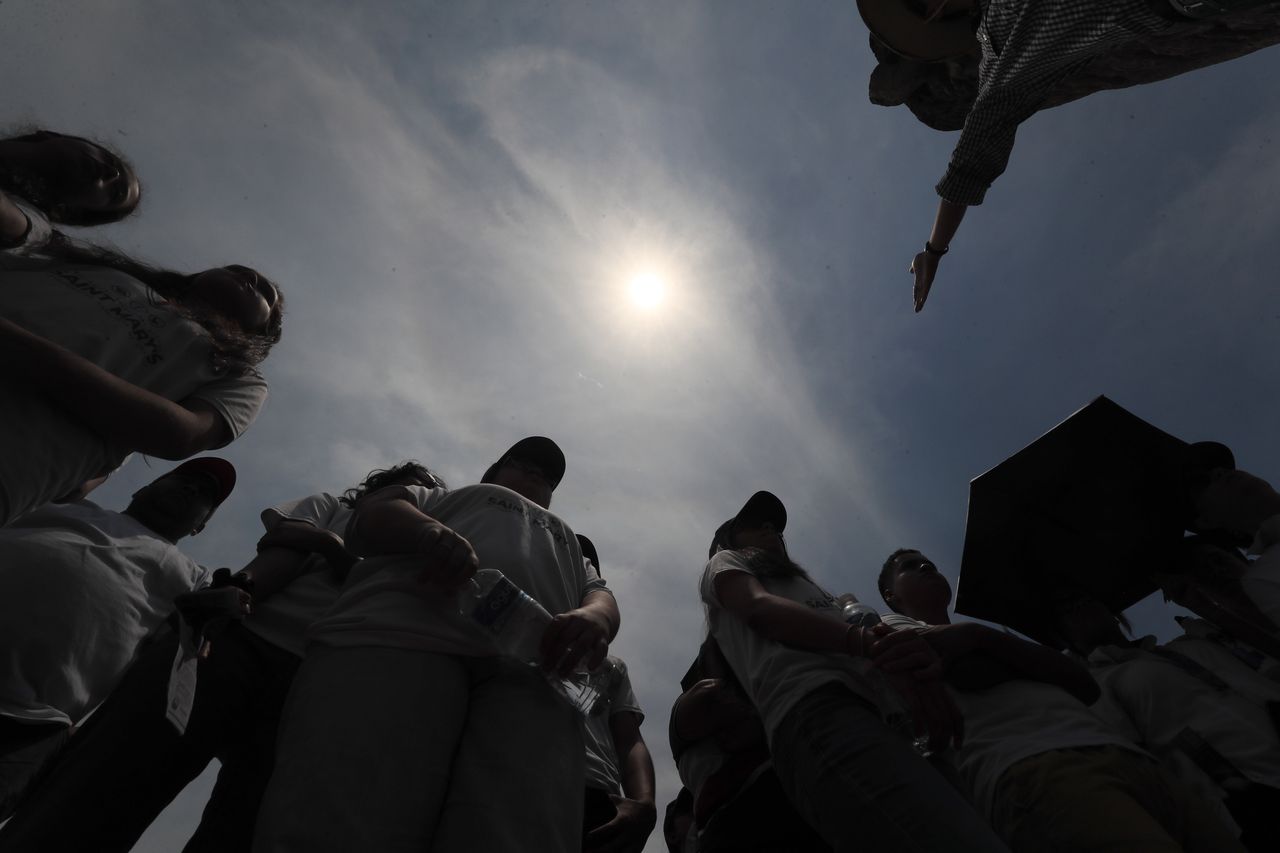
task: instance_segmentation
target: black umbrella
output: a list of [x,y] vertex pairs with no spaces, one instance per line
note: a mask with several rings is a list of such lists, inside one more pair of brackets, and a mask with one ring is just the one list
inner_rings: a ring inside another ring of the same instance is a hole
[[1188,444],[1142,420],[1105,397],[1099,397],[1016,454],[971,481],[966,535],[956,602],[957,612],[1006,625],[1048,644],[1062,646],[1052,620],[1054,601],[1084,595],[1098,599],[1118,612],[1150,594],[1157,586],[1147,575],[1184,536],[1185,516],[1183,489]]

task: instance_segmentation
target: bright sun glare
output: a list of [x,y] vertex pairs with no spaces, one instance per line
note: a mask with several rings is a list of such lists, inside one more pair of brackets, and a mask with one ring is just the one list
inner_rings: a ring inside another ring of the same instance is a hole
[[663,302],[665,295],[665,284],[660,278],[651,273],[643,273],[635,276],[631,279],[629,286],[629,292],[632,301],[637,307],[648,310],[653,310]]

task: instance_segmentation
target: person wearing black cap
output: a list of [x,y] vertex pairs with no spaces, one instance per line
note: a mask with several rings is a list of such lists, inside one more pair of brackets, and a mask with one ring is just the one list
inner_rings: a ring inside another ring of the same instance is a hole
[[963,720],[940,680],[941,661],[924,640],[912,634],[846,624],[837,600],[790,559],[782,537],[788,517],[781,501],[769,492],[756,492],[735,516],[717,528],[700,585],[711,632],[763,720],[777,776],[796,809],[837,853],[871,848],[968,851],[1006,851],[1006,847],[958,792],[915,751],[909,736],[891,726],[905,698],[918,732],[927,731],[931,749],[962,743]]
[[347,529],[346,545],[361,559],[329,614],[311,627],[307,654],[294,682],[282,722],[276,768],[263,801],[254,843],[256,851],[460,851],[567,851],[581,848],[585,748],[579,715],[551,689],[539,668],[499,655],[491,634],[460,611],[459,594],[480,567],[498,570],[554,617],[541,636],[542,667],[565,675],[580,664],[599,666],[619,625],[617,605],[596,572],[585,560],[572,528],[546,508],[565,471],[563,453],[549,438],[531,437],[514,444],[486,472],[482,483],[455,489],[392,486],[365,498]]
[[184,537],[198,534],[235,485],[235,468],[222,458],[206,457],[187,461],[138,490],[123,513],[106,510],[89,501],[45,505],[0,530],[0,670],[0,821],[14,811],[21,796],[77,724],[115,688],[143,639],[173,610],[175,599],[205,581],[207,572],[174,545]]

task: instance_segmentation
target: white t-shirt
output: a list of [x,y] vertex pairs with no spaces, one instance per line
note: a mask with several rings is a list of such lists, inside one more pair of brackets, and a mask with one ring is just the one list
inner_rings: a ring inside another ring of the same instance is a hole
[[1255,703],[1280,702],[1280,682],[1265,675],[1233,651],[1233,646],[1250,660],[1271,661],[1250,646],[1241,643],[1206,620],[1181,616],[1178,621],[1185,632],[1164,646],[1195,661],[1229,684],[1236,692]]
[[644,716],[633,691],[625,662],[611,654],[608,658],[616,667],[619,674],[608,697],[609,705],[605,712],[585,717],[584,740],[586,750],[585,787],[600,789],[612,794],[622,793],[622,781],[621,770],[610,727],[610,720],[615,714],[628,713],[637,716],[637,726],[643,721]]
[[[300,657],[304,655],[306,633],[310,626],[330,610],[340,594],[342,582],[328,562],[317,554],[307,555],[301,574],[287,585],[261,601],[255,601],[252,613],[244,622],[246,628],[261,638]],[[260,513],[265,530],[271,531],[284,520],[301,521],[343,537],[353,511],[333,495],[322,493],[272,506]]]
[[[952,752],[955,766],[972,791],[976,804],[990,816],[998,781],[1008,769],[1021,760],[1053,750],[1105,745],[1120,746],[1141,753],[1134,745],[1112,729],[1086,705],[1059,686],[1032,680],[1010,680],[989,689],[969,691],[950,690],[965,719],[964,746]],[[926,623],[898,614],[887,614],[882,617],[885,624],[897,629],[928,627]]]
[[[141,282],[124,273],[106,267],[70,266],[18,250],[0,251],[0,316],[81,356],[122,379],[172,401],[200,400],[214,408],[228,425],[232,438],[238,437],[255,418],[267,395],[266,381],[254,374],[236,377],[216,374],[212,362],[212,341],[200,326],[173,313]],[[112,445],[72,415],[40,396],[0,381],[0,524],[71,491],[87,480],[120,466],[130,449]]]
[[[1191,728],[1250,780],[1280,789],[1280,739],[1264,705],[1247,699],[1228,686],[1215,686],[1210,680],[1153,651],[1156,647],[1154,637],[1145,637],[1139,647],[1102,646],[1089,656],[1092,672],[1110,698],[1128,715],[1146,747],[1158,749],[1171,745],[1183,728]],[[1216,671],[1209,674],[1221,678]]]
[[1280,514],[1262,523],[1250,552],[1259,556],[1251,562],[1249,568],[1241,577],[1242,588],[1259,610],[1275,624],[1280,625]]
[[173,610],[173,598],[205,581],[205,570],[136,519],[83,501],[71,504],[50,505],[31,512],[0,531],[0,715],[35,722],[76,723],[108,696],[131,662],[139,642]]
[[[414,486],[403,487],[421,511],[468,539],[478,556],[481,568],[497,569],[554,615],[577,608],[589,592],[608,589],[583,555],[573,531],[557,516],[510,490],[493,484],[479,484],[452,490]],[[459,612],[457,595],[420,579],[425,562],[415,554],[367,556],[351,570],[341,595],[329,613],[312,626],[308,639],[331,646],[382,646],[473,656],[498,654],[490,634]],[[357,555],[366,551],[354,524],[348,532],[347,546]]]
[[825,618],[842,621],[842,610],[834,597],[811,580],[801,576],[780,577],[759,575],[749,567],[738,551],[725,550],[714,555],[705,568],[700,585],[701,598],[708,608],[710,631],[759,713],[770,742],[777,726],[798,701],[819,687],[833,682],[842,684],[886,713],[897,711],[897,705],[890,705],[887,686],[871,669],[869,661],[839,653],[829,653],[793,648],[767,638],[751,629],[741,619],[724,610],[715,592],[715,578],[724,572],[741,571],[753,575],[769,593],[807,606]]

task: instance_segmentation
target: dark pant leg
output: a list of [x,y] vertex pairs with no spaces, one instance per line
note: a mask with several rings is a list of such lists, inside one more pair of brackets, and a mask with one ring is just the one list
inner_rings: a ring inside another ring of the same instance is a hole
[[259,806],[274,767],[277,734],[285,699],[302,659],[263,640],[246,629],[236,629],[221,637],[214,649],[225,655],[222,666],[211,676],[222,695],[235,694],[242,697],[235,718],[240,724],[224,731],[217,754],[221,767],[198,828],[184,848],[182,853],[233,853],[250,850]]
[[[159,767],[171,770],[183,747],[180,737],[164,717],[169,671],[177,649],[177,634],[168,630],[143,644],[138,658],[114,692],[75,735],[54,764],[47,779],[32,794],[20,813],[0,833],[0,844],[7,853],[54,850],[126,853],[154,818],[186,782],[173,786],[160,785],[172,772],[156,772]],[[190,767],[191,779],[203,767]]]
[[587,834],[592,830],[604,825],[617,816],[617,809],[608,792],[598,788],[586,787],[584,791],[583,804],[583,833],[584,849]]
[[168,678],[178,644],[176,633],[167,630],[146,643],[120,685],[77,733],[56,760],[46,780],[32,794],[19,814],[0,831],[0,846],[8,853],[57,850],[69,853],[127,853],[155,818],[213,759],[226,725],[235,725],[236,702],[217,691],[227,681],[213,676],[218,670],[232,664],[234,657],[226,653],[231,643],[201,663],[193,709],[186,733],[181,736],[165,718]]
[[7,717],[0,716],[0,822],[11,816],[22,799],[49,767],[69,736],[70,727],[59,723],[26,723]]
[[1280,814],[1280,789],[1254,783],[1244,790],[1230,794],[1226,799],[1226,806],[1241,829],[1241,843],[1252,853],[1276,850],[1277,822],[1277,818]]

